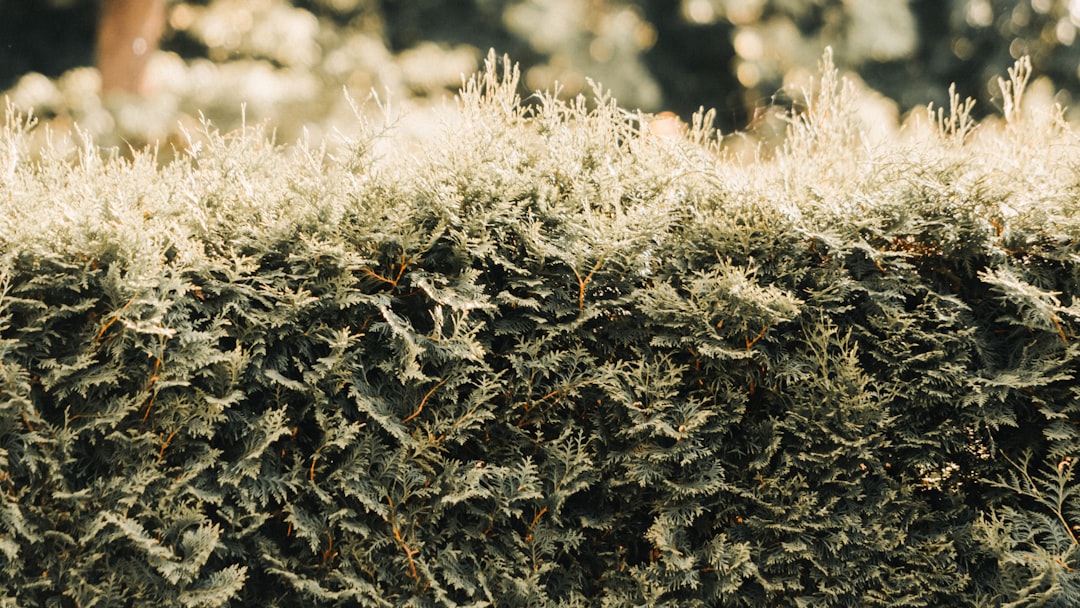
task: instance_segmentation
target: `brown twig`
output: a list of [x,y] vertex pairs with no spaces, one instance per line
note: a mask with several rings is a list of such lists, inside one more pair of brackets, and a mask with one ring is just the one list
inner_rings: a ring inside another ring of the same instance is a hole
[[112,314],[109,320],[101,329],[95,340],[99,343],[104,334],[119,318],[121,313],[125,311],[134,301],[134,297]]
[[581,276],[577,269],[571,266],[571,269],[574,273],[579,283],[579,309],[583,309],[584,303],[584,297],[587,286],[592,279],[595,273],[600,267],[605,259],[605,255],[601,255],[589,273],[583,278]]
[[448,378],[445,378],[432,387],[423,398],[415,411],[409,416],[402,420],[402,423],[406,423],[417,417],[421,412],[429,398],[435,393],[438,388],[445,384]]
[[[156,357],[155,360],[153,375],[148,380],[146,390],[150,390],[153,385],[155,384],[159,377],[158,373],[161,367],[162,361],[160,357]],[[146,405],[143,417],[142,418],[142,422],[146,422],[151,410],[155,399],[155,395],[151,395]]]
[[387,522],[391,524],[395,539],[403,550],[407,559],[410,571],[410,577],[415,580],[419,580],[419,578],[413,556],[420,552],[419,550],[410,548],[403,537],[396,523],[396,511],[391,497],[387,496],[387,501],[391,509],[390,518]]
[[358,269],[371,278],[390,285],[390,290],[395,291],[408,265],[406,257],[403,253],[400,259],[397,275],[392,279],[385,277],[366,267]]
[[165,451],[177,433],[174,429],[162,443],[157,460],[159,462],[163,461],[163,456]]
[[763,337],[767,330],[769,326],[764,326],[754,339],[745,338],[746,344],[746,349],[749,350]]

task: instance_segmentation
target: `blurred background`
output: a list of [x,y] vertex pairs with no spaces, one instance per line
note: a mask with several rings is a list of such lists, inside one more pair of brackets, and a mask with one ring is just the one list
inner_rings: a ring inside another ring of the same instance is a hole
[[[832,46],[837,65],[859,85],[880,121],[899,124],[909,112],[930,102],[948,107],[948,87],[955,82],[959,96],[976,98],[978,116],[1001,112],[998,80],[1019,56],[1031,56],[1037,93],[1068,108],[1080,93],[1080,0],[139,0],[0,0],[0,89],[18,109],[31,111],[55,131],[77,125],[101,142],[135,144],[176,138],[178,129],[198,121],[201,112],[224,132],[241,124],[241,106],[248,124],[262,123],[275,130],[279,141],[289,142],[304,133],[316,140],[355,120],[345,93],[362,102],[373,91],[402,110],[418,112],[453,97],[463,78],[479,69],[489,47],[521,64],[523,95],[560,85],[563,95],[592,94],[588,79],[600,82],[624,108],[674,112],[686,120],[700,107],[717,109],[715,126],[724,132],[770,128],[770,116],[794,103],[817,71],[825,47]],[[123,5],[158,6],[146,15],[103,19],[111,3],[113,12],[137,10]],[[110,42],[134,58],[110,68]],[[123,34],[124,27],[142,27],[138,36]],[[144,21],[124,26],[123,19]]]

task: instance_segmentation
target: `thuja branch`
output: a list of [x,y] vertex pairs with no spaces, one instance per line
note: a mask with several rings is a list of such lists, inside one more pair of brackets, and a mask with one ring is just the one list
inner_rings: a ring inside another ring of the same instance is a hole
[[587,385],[592,381],[588,378],[583,378],[576,381],[563,383],[548,393],[536,399],[527,399],[520,404],[525,414],[515,425],[519,428],[523,428],[526,424],[532,420],[529,416],[538,406],[547,403],[545,407],[538,412],[541,417],[559,404],[562,399],[573,391]]
[[[533,545],[534,537],[534,531],[541,518],[549,509],[545,506],[540,509],[534,516],[531,522],[528,526],[528,530],[525,537],[525,542]],[[532,563],[532,568],[534,572],[538,570],[539,566],[534,547]]]
[[[454,423],[451,427],[451,429],[456,429],[462,425],[467,420],[481,407],[482,403],[479,402],[456,421]],[[435,441],[441,442],[446,436],[445,432],[439,436]]]
[[1056,467],[1057,487],[1056,497],[1045,497],[1038,489],[1035,481],[1027,470],[1028,458],[1022,458],[1020,464],[1007,456],[1003,456],[1008,463],[1018,471],[1024,481],[1024,487],[1015,486],[999,482],[994,485],[1015,491],[1022,496],[1031,498],[1048,508],[1055,516],[1062,525],[1073,544],[1080,545],[1080,541],[1064,515],[1064,503],[1069,493],[1068,488],[1072,473],[1073,461],[1070,457],[1065,459]]
[[1063,504],[1066,498],[1069,493],[1066,489],[1072,477],[1072,470],[1074,459],[1067,457],[1058,464],[1057,469],[1058,494],[1054,510],[1055,513],[1067,532],[1074,545],[1080,545],[1080,541],[1074,531],[1080,528],[1071,526],[1064,516],[1064,508]]

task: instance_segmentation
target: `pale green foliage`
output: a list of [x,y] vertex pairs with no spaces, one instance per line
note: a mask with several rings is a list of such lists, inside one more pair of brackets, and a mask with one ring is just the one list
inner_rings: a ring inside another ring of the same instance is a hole
[[699,119],[686,138],[661,138],[599,91],[593,104],[538,95],[526,104],[514,95],[517,71],[491,56],[486,71],[468,82],[442,129],[407,147],[373,121],[333,153],[302,144],[276,148],[253,129],[222,135],[209,126],[171,163],[103,158],[89,142],[72,158],[46,150],[31,162],[21,142],[29,122],[13,116],[0,140],[0,444],[0,596],[27,605],[635,606],[884,606],[1073,605],[1080,593],[1074,460],[1080,455],[1078,367],[1077,139],[1057,117],[1028,115],[1014,87],[1008,124],[972,124],[959,100],[902,141],[872,140],[850,122],[850,88],[826,62],[805,114],[792,117],[788,144],[771,159],[749,164],[723,157]]

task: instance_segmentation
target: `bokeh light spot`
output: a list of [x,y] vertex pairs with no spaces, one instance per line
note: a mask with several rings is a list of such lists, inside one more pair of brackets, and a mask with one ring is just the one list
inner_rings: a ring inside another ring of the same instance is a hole
[[717,14],[710,0],[685,0],[682,4],[682,10],[684,18],[689,22],[701,25],[707,25],[713,23],[717,20]]
[[635,41],[638,48],[642,50],[647,50],[652,48],[656,43],[658,35],[657,30],[649,23],[642,21],[635,27],[634,32]]
[[758,32],[748,28],[740,28],[733,41],[733,45],[736,52],[740,57],[749,60],[756,60],[761,58],[764,53],[764,44]]
[[1018,59],[1023,56],[1028,54],[1028,44],[1026,40],[1018,38],[1012,41],[1009,46],[1009,53],[1014,59]]
[[1031,18],[1031,13],[1027,4],[1019,4],[1013,9],[1011,18],[1014,25],[1020,28],[1026,27],[1030,24]]
[[602,38],[596,38],[589,45],[589,53],[591,58],[598,63],[607,63],[614,57],[614,50],[610,41]]
[[746,61],[740,61],[736,69],[736,76],[740,83],[746,88],[754,88],[760,83],[761,77],[760,70],[756,64]]
[[988,0],[972,0],[967,6],[967,12],[966,17],[968,24],[974,27],[988,27],[993,23],[994,17],[993,8]]
[[737,0],[726,4],[726,16],[728,20],[737,25],[747,24],[755,22],[761,18],[764,8],[764,0]]
[[171,12],[169,16],[169,24],[174,30],[183,31],[191,28],[197,19],[198,15],[194,7],[188,4],[178,4]]
[[1068,46],[1072,45],[1076,37],[1076,26],[1072,23],[1070,19],[1062,17],[1057,23],[1055,29],[1055,33],[1056,37],[1061,44]]
[[969,60],[974,54],[975,47],[969,39],[961,36],[954,39],[951,48],[954,55],[961,60]]

